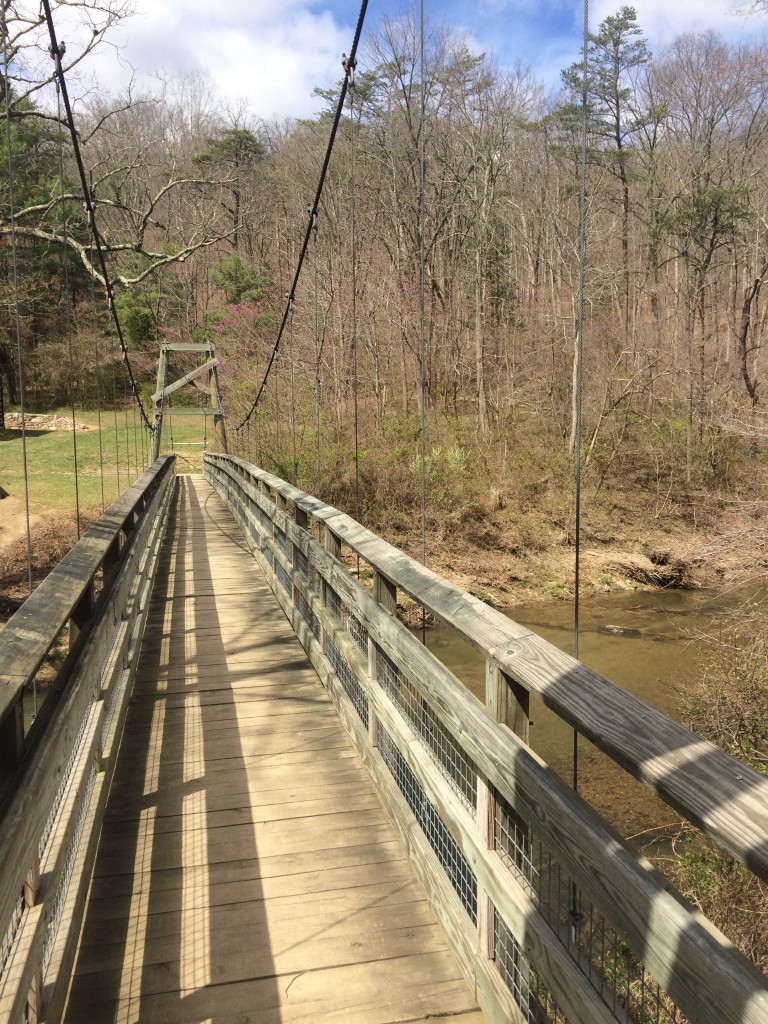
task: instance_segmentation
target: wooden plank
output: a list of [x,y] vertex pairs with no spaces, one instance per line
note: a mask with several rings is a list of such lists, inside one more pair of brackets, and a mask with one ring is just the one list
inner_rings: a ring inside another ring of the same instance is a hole
[[72,611],[90,585],[100,565],[123,526],[150,487],[163,479],[173,467],[175,456],[163,456],[112,504],[0,630],[0,720],[4,719],[7,710],[14,706],[18,689],[37,672],[54,639],[65,625]]
[[[209,578],[218,578],[205,550],[192,540],[205,528],[220,536],[218,526],[190,506],[217,507],[219,502],[201,482],[184,478],[179,483],[176,539],[165,546],[164,556],[179,566],[160,577],[151,608],[156,621],[148,628],[135,691],[106,815],[66,1020],[127,1019],[138,1014],[149,1024],[172,1024],[245,1013],[260,1020],[353,1020],[362,1024],[414,1021],[449,1015],[477,1024],[476,1001],[460,976],[433,915],[327,696],[246,549],[226,559],[225,575],[233,580],[238,557],[255,604],[244,607],[242,596],[195,581],[194,569],[207,565]],[[174,629],[190,630],[176,643]]]
[[189,343],[167,342],[162,342],[161,347],[170,352],[212,352],[211,343]]
[[343,1019],[356,1024],[405,1024],[419,1019],[434,1020],[476,1010],[467,988],[450,957],[443,951],[425,955],[414,955],[291,973],[277,977],[262,977],[221,985],[205,985],[186,996],[182,1006],[179,989],[173,987],[165,969],[165,990],[152,995],[139,994],[127,979],[122,988],[128,999],[94,1000],[94,993],[110,994],[120,989],[121,980],[116,971],[74,981],[71,1005],[79,1010],[81,1016],[67,1015],[71,1024],[92,1018],[97,1006],[104,1019],[117,1020],[121,1011],[126,1018],[166,1024],[206,1020],[246,1020],[254,1015],[260,1024],[336,1024]]
[[163,416],[186,416],[190,415],[197,416],[218,416],[223,415],[223,409],[218,406],[208,406],[204,407],[192,406],[188,407],[174,406],[167,406],[163,408]]
[[[150,397],[153,402],[158,403],[166,398],[173,393],[203,374],[213,369],[218,363],[217,358],[212,358],[200,366],[190,371],[180,378],[169,385],[159,389]],[[164,413],[168,410],[163,409]]]

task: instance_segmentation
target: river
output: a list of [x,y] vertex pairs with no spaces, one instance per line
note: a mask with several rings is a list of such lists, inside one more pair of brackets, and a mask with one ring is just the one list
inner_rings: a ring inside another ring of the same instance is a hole
[[[765,598],[765,588],[756,585],[725,591],[639,591],[594,595],[581,600],[579,654],[584,663],[672,717],[679,717],[678,707],[681,695],[692,688],[701,677],[710,653],[704,636],[715,634],[744,603]],[[640,841],[665,833],[663,826],[676,822],[676,814],[581,737],[579,741],[579,788],[583,796],[625,837],[640,837]],[[534,698],[531,703],[531,747],[570,784],[572,777],[572,730]],[[427,633],[427,646],[482,700],[484,695],[484,661],[477,651],[446,627],[436,626]],[[570,602],[543,602],[506,609],[508,615],[568,653],[573,653],[573,608]],[[622,633],[613,632],[606,627],[619,627]]]

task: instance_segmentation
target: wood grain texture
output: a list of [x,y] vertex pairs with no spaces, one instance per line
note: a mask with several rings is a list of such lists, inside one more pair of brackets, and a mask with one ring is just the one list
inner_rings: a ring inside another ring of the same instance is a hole
[[85,534],[0,631],[0,722],[15,704],[22,685],[36,673],[54,640],[91,584],[95,575],[118,535],[138,504],[143,503],[144,492],[168,472],[174,461],[174,456],[164,456],[117,499]]
[[180,478],[177,504],[151,601],[150,616],[96,862],[91,894],[65,1018],[74,1024],[87,1020],[138,1020],[150,1024],[196,1021],[344,1021],[381,1024],[448,1017],[474,1024],[483,1019],[333,708],[235,524],[212,489],[198,478]]

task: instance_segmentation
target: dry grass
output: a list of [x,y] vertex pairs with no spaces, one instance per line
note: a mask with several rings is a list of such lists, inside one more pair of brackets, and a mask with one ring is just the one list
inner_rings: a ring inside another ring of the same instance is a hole
[[[33,591],[74,545],[77,540],[77,526],[74,514],[56,512],[39,518],[31,527],[31,565],[32,587]],[[26,533],[25,531],[6,546],[0,554],[0,622],[5,622],[29,596],[29,581],[30,571]],[[81,534],[85,532],[101,510],[92,510],[81,514],[80,521]]]

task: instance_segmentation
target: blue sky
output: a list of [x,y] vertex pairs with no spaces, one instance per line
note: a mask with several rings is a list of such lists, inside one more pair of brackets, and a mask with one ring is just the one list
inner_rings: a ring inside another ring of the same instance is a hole
[[[191,0],[136,0],[136,14],[124,23],[113,38],[121,45],[120,55],[110,48],[89,59],[89,69],[102,84],[116,92],[127,78],[129,66],[135,68],[139,82],[146,81],[160,68],[169,73],[201,71],[210,76],[212,89],[232,105],[245,104],[253,115],[269,120],[308,116],[318,108],[311,95],[315,86],[328,87],[341,79],[340,53],[350,47],[359,8],[357,0],[349,4],[334,0]],[[531,66],[538,77],[556,88],[560,69],[577,59],[581,40],[582,0],[449,0],[440,3],[425,0],[428,16],[449,21],[468,38],[475,49],[494,51],[502,65],[521,60]],[[768,14],[741,17],[734,11],[735,0],[635,0],[638,20],[654,51],[659,51],[680,33],[714,29],[730,40],[768,40]],[[602,19],[620,8],[621,0],[591,0],[590,29],[595,30]],[[369,0],[366,28],[372,28],[383,13],[396,14],[403,4],[380,0]],[[74,40],[77,32],[71,25],[58,34]]]

